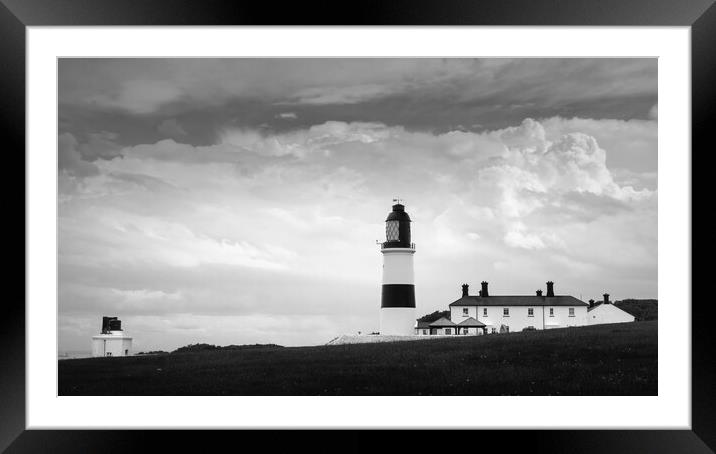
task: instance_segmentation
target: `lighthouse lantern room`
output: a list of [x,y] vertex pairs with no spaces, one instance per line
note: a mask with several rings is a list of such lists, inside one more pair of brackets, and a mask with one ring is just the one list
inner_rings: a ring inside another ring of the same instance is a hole
[[394,199],[395,203],[386,220],[386,241],[381,244],[381,251],[383,258],[383,268],[380,319],[380,335],[414,335],[415,317],[415,301],[413,256],[415,252],[415,244],[411,242],[410,217],[399,199]]

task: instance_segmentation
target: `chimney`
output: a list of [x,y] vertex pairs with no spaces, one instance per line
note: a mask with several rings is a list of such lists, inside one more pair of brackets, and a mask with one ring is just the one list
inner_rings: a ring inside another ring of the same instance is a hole
[[609,298],[609,294],[608,293],[604,293],[606,294],[603,294],[603,299],[604,297],[603,303],[606,304],[610,304]]
[[553,281],[548,281],[547,283],[546,281],[547,289],[547,297],[552,297],[556,296],[554,294],[553,285],[554,285]]
[[541,289],[536,291],[536,295],[541,297],[542,295],[542,291]]
[[462,284],[462,296],[464,297],[468,296],[468,284]]
[[594,299],[590,299],[589,302],[589,307],[592,308],[594,307],[595,301]]
[[481,282],[482,289],[480,294],[482,297],[486,297],[489,296],[488,289],[488,282],[484,281]]

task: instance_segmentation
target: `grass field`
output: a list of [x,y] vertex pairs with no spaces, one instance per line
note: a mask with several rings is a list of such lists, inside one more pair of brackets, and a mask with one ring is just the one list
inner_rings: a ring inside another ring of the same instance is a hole
[[643,322],[471,337],[387,343],[305,347],[271,347],[234,351],[215,351],[138,357],[59,360],[59,395],[657,395],[657,321]]

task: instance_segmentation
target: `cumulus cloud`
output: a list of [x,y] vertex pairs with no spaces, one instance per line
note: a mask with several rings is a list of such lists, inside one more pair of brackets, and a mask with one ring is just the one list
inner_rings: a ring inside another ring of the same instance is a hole
[[85,134],[85,139],[78,147],[80,153],[85,160],[92,161],[99,159],[113,159],[121,155],[120,151],[121,147],[116,142],[118,135],[115,133],[107,131],[101,131],[99,132],[93,132]]
[[505,242],[508,246],[529,249],[542,249],[546,247],[540,237],[534,234],[527,234],[520,230],[510,230],[505,236]]
[[[415,276],[419,283],[418,312],[443,308],[460,283],[487,279],[506,292],[529,293],[547,279],[557,280],[563,293],[600,294],[608,284],[613,294],[654,296],[656,277],[656,188],[632,187],[609,164],[613,152],[594,134],[572,130],[581,123],[602,134],[621,127],[624,144],[611,137],[617,151],[651,128],[641,123],[552,118],[540,120],[528,119],[511,127],[478,133],[466,131],[432,134],[374,122],[328,122],[279,134],[244,128],[224,130],[215,146],[193,146],[170,139],[120,149],[121,159],[98,159],[91,163],[78,159],[77,142],[72,136],[61,135],[61,172],[71,171],[84,179],[81,186],[62,188],[64,200],[59,209],[60,311],[89,318],[99,307],[108,309],[144,328],[140,315],[171,319],[171,339],[191,341],[183,327],[215,327],[210,318],[230,313],[235,339],[262,339],[289,344],[323,342],[342,332],[376,329],[381,257],[374,243],[383,236],[385,216],[395,195],[403,197],[413,220],[413,238],[418,245]],[[261,326],[283,326],[285,313],[295,314],[295,327],[256,334],[250,324],[260,319]],[[214,336],[207,330],[205,340],[217,342],[233,338],[223,327]]]
[[76,139],[72,134],[65,133],[58,136],[58,165],[59,171],[73,176],[84,177],[96,175],[100,172],[94,164],[83,159],[82,155],[79,150],[79,145]]
[[563,135],[571,133],[581,133],[593,137],[602,149],[608,150],[608,165],[612,170],[627,169],[640,173],[655,172],[657,168],[656,152],[657,148],[657,122],[653,120],[643,120],[633,119],[629,120],[572,118],[553,117],[539,120],[545,131],[546,139],[553,142],[558,141]]

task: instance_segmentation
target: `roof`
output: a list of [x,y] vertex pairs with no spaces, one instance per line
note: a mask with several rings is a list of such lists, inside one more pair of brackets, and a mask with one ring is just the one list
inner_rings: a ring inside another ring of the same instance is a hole
[[469,317],[458,324],[458,326],[467,327],[485,327],[486,325],[472,317]]
[[588,306],[588,303],[582,301],[572,296],[566,295],[559,295],[551,297],[532,295],[497,295],[484,297],[476,296],[465,296],[449,304],[449,306]]
[[422,321],[417,321],[416,329],[425,329],[429,328],[430,324],[430,322]]
[[455,323],[445,317],[443,317],[429,324],[429,326],[434,328],[441,327],[449,327],[456,326]]
[[603,306],[611,306],[618,310],[619,310],[626,313],[630,315],[632,315],[632,314],[620,308],[614,304],[613,303],[613,302],[606,303],[602,302],[598,302],[592,307],[588,309],[588,312],[594,311],[593,310]]

